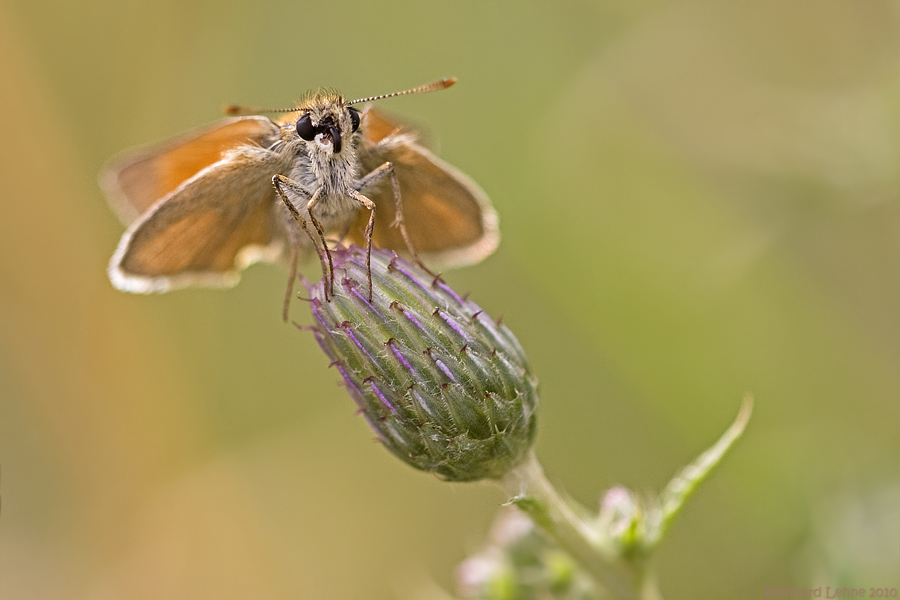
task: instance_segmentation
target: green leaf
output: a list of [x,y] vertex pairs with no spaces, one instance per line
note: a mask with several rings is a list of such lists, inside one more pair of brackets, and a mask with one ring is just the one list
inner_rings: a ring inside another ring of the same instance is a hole
[[753,397],[748,394],[743,401],[738,415],[734,422],[715,444],[672,478],[660,496],[657,518],[648,524],[646,546],[649,550],[659,543],[673,520],[701,482],[705,480],[743,433],[751,415],[753,407]]

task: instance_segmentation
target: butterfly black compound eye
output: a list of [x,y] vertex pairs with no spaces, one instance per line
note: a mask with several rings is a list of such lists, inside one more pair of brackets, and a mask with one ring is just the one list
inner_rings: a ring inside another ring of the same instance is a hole
[[352,124],[352,131],[355,132],[357,131],[360,125],[360,114],[358,110],[351,106],[348,109]]
[[305,114],[299,118],[296,123],[296,132],[301,138],[307,141],[312,141],[316,135],[316,128],[312,125],[310,116],[309,114]]

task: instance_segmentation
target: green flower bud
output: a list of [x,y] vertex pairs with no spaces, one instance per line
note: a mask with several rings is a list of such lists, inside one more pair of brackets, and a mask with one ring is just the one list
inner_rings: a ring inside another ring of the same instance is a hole
[[486,478],[499,478],[526,457],[536,434],[537,382],[530,372],[524,352],[509,329],[488,317],[477,305],[458,296],[447,284],[385,250],[371,250],[372,297],[369,301],[365,250],[354,246],[332,251],[335,273],[334,296],[326,301],[324,282],[307,283],[314,322],[312,329],[320,345],[343,376],[344,384],[383,444],[395,455],[412,466],[451,481],[473,481]]
[[571,557],[552,543],[534,524],[529,517],[519,510],[506,507],[498,514],[491,529],[487,544],[484,548],[461,563],[456,572],[458,590],[462,598],[484,600],[509,600],[531,598],[591,600],[600,596],[590,579],[577,565]]
[[598,525],[601,531],[613,541],[622,555],[629,555],[635,552],[643,540],[645,529],[645,522],[644,511],[640,501],[631,491],[621,485],[607,491],[601,502],[598,518]]

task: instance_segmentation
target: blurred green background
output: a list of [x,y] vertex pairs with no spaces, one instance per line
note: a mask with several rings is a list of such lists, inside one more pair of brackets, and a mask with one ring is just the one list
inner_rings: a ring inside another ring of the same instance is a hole
[[252,266],[235,289],[137,297],[112,290],[104,270],[123,230],[94,183],[99,167],[114,153],[216,120],[223,104],[288,105],[311,87],[334,86],[351,97],[390,92],[454,74],[461,82],[446,92],[384,101],[381,108],[425,125],[445,158],[482,184],[500,212],[503,241],[495,257],[446,278],[517,332],[543,385],[538,451],[551,478],[589,506],[612,484],[653,491],[725,430],[747,390],[757,397],[756,412],[745,437],[679,519],[657,557],[660,586],[668,598],[762,598],[764,586],[898,586],[900,527],[900,6],[884,0],[594,1],[316,3],[263,1],[128,3],[5,0],[0,6],[0,465],[0,595],[4,598],[413,598],[436,586],[453,589],[453,567],[478,547],[503,496],[489,485],[444,483],[406,467],[378,446],[311,337],[279,321],[285,274],[275,267]]

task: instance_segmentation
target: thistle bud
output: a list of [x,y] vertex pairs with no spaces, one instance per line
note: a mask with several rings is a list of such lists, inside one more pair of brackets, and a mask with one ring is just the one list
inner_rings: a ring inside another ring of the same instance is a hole
[[526,457],[536,434],[537,382],[530,372],[524,352],[509,329],[487,316],[477,305],[460,297],[441,280],[387,251],[373,249],[371,256],[372,295],[370,301],[365,250],[353,246],[332,251],[335,276],[333,297],[326,299],[325,282],[307,283],[314,322],[312,328],[318,342],[342,376],[347,389],[386,448],[409,465],[451,481],[473,481],[486,478],[499,478]]

